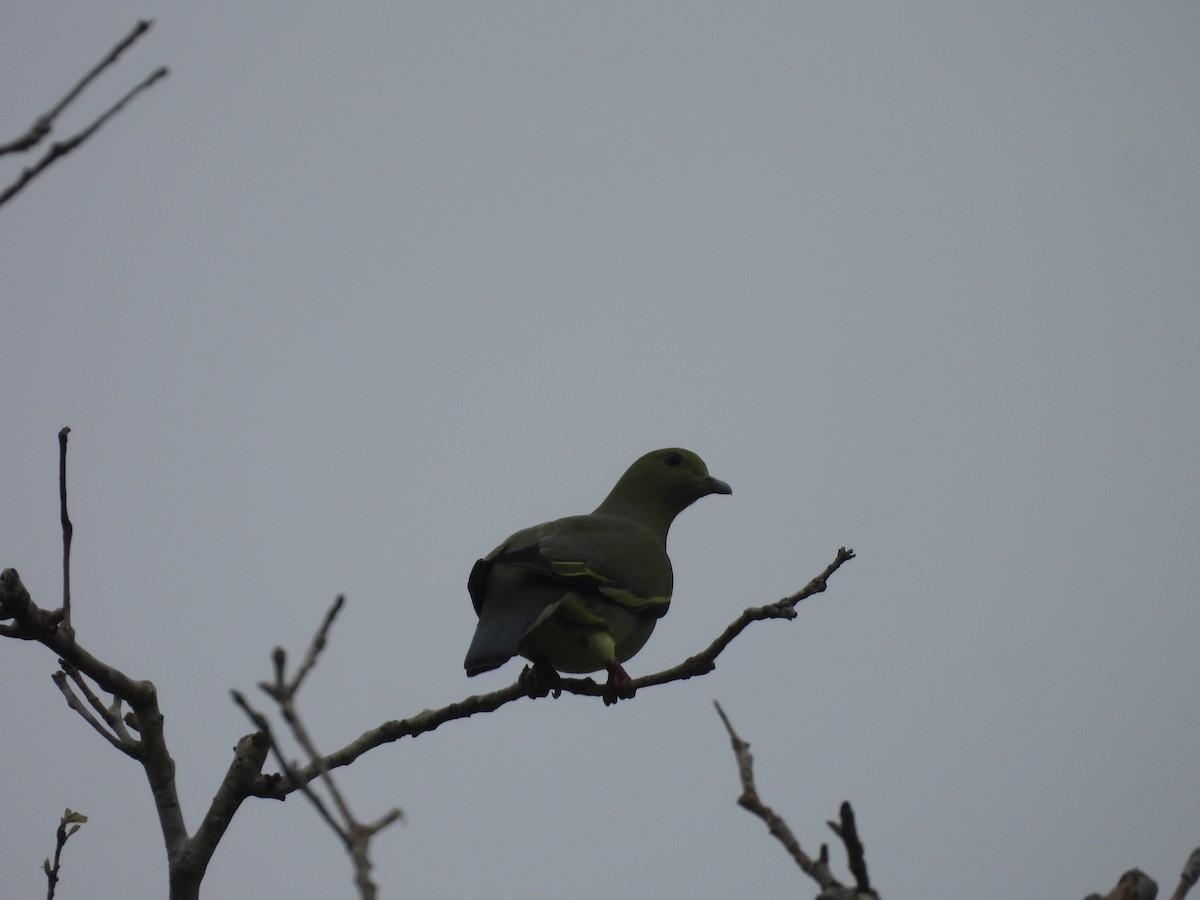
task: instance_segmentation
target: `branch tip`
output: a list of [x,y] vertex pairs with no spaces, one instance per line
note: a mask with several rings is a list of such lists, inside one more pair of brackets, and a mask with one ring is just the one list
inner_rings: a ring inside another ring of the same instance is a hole
[[68,436],[71,430],[69,426],[65,426],[58,432],[59,457],[60,525],[61,523],[63,550],[62,567],[62,586],[63,596],[61,621],[69,628],[71,627],[70,554],[73,535],[73,525],[69,517],[68,508],[67,475],[67,456]]

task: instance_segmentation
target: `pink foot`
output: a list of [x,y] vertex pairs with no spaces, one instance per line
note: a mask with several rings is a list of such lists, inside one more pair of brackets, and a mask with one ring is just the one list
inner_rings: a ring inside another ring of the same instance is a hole
[[619,663],[615,660],[607,665],[609,676],[602,695],[606,706],[614,704],[620,699],[629,699],[634,697],[636,689],[632,686],[632,680]]

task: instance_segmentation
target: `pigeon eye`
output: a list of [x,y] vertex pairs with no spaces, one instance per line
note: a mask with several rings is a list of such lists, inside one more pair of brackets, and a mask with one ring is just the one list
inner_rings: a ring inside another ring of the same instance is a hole
[[667,454],[664,461],[667,466],[672,467],[677,467],[682,463],[682,458],[680,454],[676,452],[672,452]]

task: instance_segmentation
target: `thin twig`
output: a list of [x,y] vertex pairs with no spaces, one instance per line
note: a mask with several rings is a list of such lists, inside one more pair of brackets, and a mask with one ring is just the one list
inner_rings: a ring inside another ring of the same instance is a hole
[[168,74],[167,67],[159,67],[83,130],[67,140],[53,143],[47,152],[34,166],[24,169],[18,179],[0,193],[0,207],[23,189],[26,185],[57,160],[66,155],[86,141],[110,119],[117,114],[140,93]]
[[59,450],[60,515],[63,546],[63,623],[66,627],[71,628],[70,560],[71,543],[73,536],[73,526],[68,515],[67,492],[67,445],[70,427],[63,427],[58,434]]
[[760,800],[755,785],[753,773],[753,757],[748,743],[740,738],[719,703],[714,700],[714,705],[729,735],[737,763],[742,792],[737,801],[739,805],[761,819],[767,826],[771,834],[779,840],[801,869],[818,883],[823,890],[842,886],[840,882],[834,877],[823,859],[815,860],[805,853],[783,818]]
[[68,682],[66,673],[61,670],[53,674],[52,679],[66,700],[69,707],[79,713],[90,726],[116,748],[132,758],[138,758],[138,752],[136,743],[124,741],[107,728],[94,716],[92,712],[77,696]]
[[53,900],[59,876],[62,851],[68,839],[88,820],[87,816],[67,808],[64,813],[56,832],[56,846],[53,867],[48,859],[44,861],[43,868],[48,880],[47,900]]
[[[307,774],[302,775],[284,757],[279,744],[265,716],[251,706],[240,692],[232,691],[233,699],[266,738],[288,782],[299,788],[342,842],[352,860],[355,883],[363,900],[374,900],[378,889],[371,878],[370,841],[381,830],[402,817],[402,810],[392,808],[373,823],[359,823],[334,778],[327,757],[322,756],[300,717],[295,704],[297,693],[327,645],[332,626],[344,604],[344,596],[339,595],[331,606],[309,645],[306,655],[294,677],[288,679],[286,650],[277,646],[272,653],[274,683],[260,682],[259,687],[274,699],[293,736],[308,758]],[[336,810],[336,817],[312,786],[318,783],[323,785]]]
[[[283,648],[276,648],[273,655],[276,665],[276,685],[260,684],[262,689],[276,700],[282,715],[307,758],[316,765],[318,773],[317,780],[323,782],[346,827],[341,827],[333,824],[333,819],[326,815],[327,820],[350,849],[354,819],[331,773],[321,764],[322,757],[306,729],[295,707],[295,695],[303,676],[301,672],[290,684],[286,677],[286,654]],[[339,595],[310,646],[304,666],[304,672],[310,670],[325,643],[325,634],[345,599]],[[316,803],[315,798],[306,791],[306,795]],[[277,745],[273,736],[268,732],[273,744]]]
[[759,818],[766,824],[771,834],[781,842],[802,870],[820,885],[821,891],[817,900],[862,900],[866,898],[878,899],[878,894],[870,885],[867,874],[864,850],[858,835],[853,812],[848,802],[842,802],[840,809],[840,823],[827,822],[846,847],[851,871],[855,878],[856,885],[853,889],[843,885],[832,873],[828,864],[828,847],[822,843],[817,860],[806,854],[782,817],[760,799],[754,781],[752,756],[749,744],[738,735],[719,703],[714,700],[714,705],[729,735],[737,764],[742,792],[737,801],[739,805]]
[[827,821],[827,824],[841,840],[847,852],[849,868],[855,879],[857,892],[861,895],[874,895],[869,879],[865,857],[865,849],[859,837],[853,811],[849,803],[844,801],[839,808],[840,822]]
[[317,660],[327,643],[328,635],[334,622],[344,605],[345,599],[344,595],[338,595],[325,616],[321,625],[311,641],[305,657],[293,680],[288,687],[289,693],[294,696],[301,686],[308,674],[316,664]]
[[250,705],[244,696],[238,690],[232,690],[231,695],[234,701],[252,721],[259,732],[265,735],[285,777],[294,784],[313,804],[322,818],[345,844],[347,839],[339,824],[329,812],[322,799],[313,792],[308,782],[298,783],[299,775],[284,755],[280,746],[275,737],[269,721],[263,714]]
[[122,53],[153,25],[153,20],[140,20],[128,35],[114,46],[99,63],[80,80],[55,107],[37,118],[27,133],[6,145],[0,145],[0,155],[11,152],[22,152],[34,146],[52,130],[54,120],[104,69],[116,62]]
[[[827,589],[828,579],[845,563],[855,558],[856,554],[852,549],[841,547],[833,560],[823,571],[797,592],[767,605],[745,609],[706,649],[675,666],[653,674],[634,679],[631,686],[636,690],[704,675],[714,670],[717,658],[752,622],[774,619],[794,619],[798,616],[795,607],[803,600]],[[571,693],[590,695],[601,695],[604,688],[592,679],[564,679],[560,683],[561,688]]]
[[123,701],[118,697],[114,697],[112,704],[105,706],[98,696],[92,690],[80,671],[75,666],[60,658],[59,663],[64,673],[70,677],[89,704],[118,737],[132,744],[132,740],[121,717],[120,709]]
[[[525,683],[520,678],[512,684],[491,693],[472,695],[437,709],[427,709],[406,718],[387,721],[364,732],[357,738],[341,748],[321,757],[320,763],[327,771],[348,765],[360,756],[381,745],[432,731],[446,723],[493,711],[510,703],[529,697]],[[833,562],[798,592],[769,605],[747,609],[705,650],[669,669],[633,680],[633,685],[638,688],[692,678],[713,671],[716,657],[754,620],[795,617],[794,606],[806,597],[825,590],[827,579],[843,564],[856,556],[852,550],[841,548]],[[254,792],[257,796],[282,799],[300,786],[290,778],[263,774],[257,781]],[[557,686],[566,692],[586,696],[602,696],[603,686],[590,678],[562,678]],[[302,783],[318,776],[322,770],[313,762],[296,771]]]

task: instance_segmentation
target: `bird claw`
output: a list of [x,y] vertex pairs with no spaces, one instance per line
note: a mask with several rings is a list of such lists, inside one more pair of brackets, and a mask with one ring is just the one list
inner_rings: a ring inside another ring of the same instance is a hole
[[630,699],[635,696],[636,690],[630,677],[618,662],[614,661],[607,665],[609,677],[602,694],[605,706],[613,705],[621,699]]
[[[556,698],[562,694],[562,677],[550,664],[543,662],[537,662],[530,666],[526,666],[517,679],[527,696],[532,698],[545,697],[552,693]],[[609,677],[601,690],[605,706],[613,705],[622,699],[632,699],[635,695],[636,691],[631,678],[619,663],[614,661],[607,666]]]
[[543,662],[535,662],[532,667],[526,666],[522,671],[518,679],[529,698],[546,697],[552,692],[556,698],[561,695],[561,678],[558,672],[549,665]]

